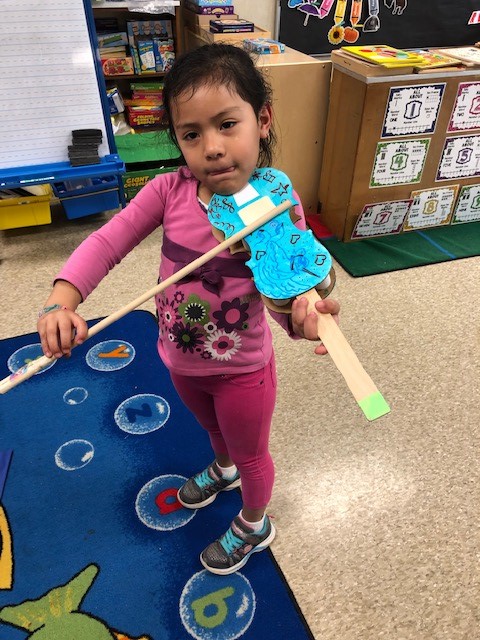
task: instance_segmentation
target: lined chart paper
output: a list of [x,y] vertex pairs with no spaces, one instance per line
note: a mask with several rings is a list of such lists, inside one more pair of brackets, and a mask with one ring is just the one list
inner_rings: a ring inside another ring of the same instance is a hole
[[95,67],[83,0],[2,0],[0,30],[0,116],[3,123],[0,146],[0,169],[39,165],[69,161],[67,148],[71,141],[71,130],[83,128],[97,128],[103,131],[103,141],[99,148],[100,157],[110,154]]

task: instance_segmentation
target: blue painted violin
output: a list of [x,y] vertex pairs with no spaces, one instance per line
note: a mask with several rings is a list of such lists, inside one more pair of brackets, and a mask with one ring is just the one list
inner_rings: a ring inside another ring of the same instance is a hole
[[[285,211],[260,228],[252,232],[245,240],[251,257],[246,263],[252,272],[255,285],[264,298],[267,305],[279,311],[290,312],[292,300],[297,296],[311,289],[326,289],[331,283],[330,272],[332,268],[332,261],[329,253],[313,235],[312,231],[299,230],[292,221],[289,211]],[[289,178],[283,173],[274,169],[268,168],[255,170],[247,186],[238,193],[228,196],[214,194],[208,208],[208,217],[212,225],[227,238],[242,229],[258,215],[288,200],[294,205],[298,203],[295,199]]]

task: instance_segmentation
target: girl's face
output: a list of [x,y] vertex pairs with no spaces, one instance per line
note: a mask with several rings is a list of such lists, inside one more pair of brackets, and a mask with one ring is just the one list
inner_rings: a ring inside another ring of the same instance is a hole
[[246,185],[258,162],[260,139],[268,136],[272,120],[271,108],[265,105],[257,118],[251,105],[223,85],[217,86],[201,86],[192,94],[180,95],[173,106],[172,111],[173,124],[178,143],[188,166],[200,183],[198,195],[207,204],[214,193],[230,195],[239,191]]

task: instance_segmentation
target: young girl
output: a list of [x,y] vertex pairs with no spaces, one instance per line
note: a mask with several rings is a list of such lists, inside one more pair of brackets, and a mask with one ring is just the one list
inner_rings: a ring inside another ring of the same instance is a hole
[[[247,53],[235,46],[212,44],[181,55],[165,78],[164,99],[171,133],[187,164],[175,173],[162,174],[149,182],[128,206],[90,236],[74,252],[57,277],[37,324],[45,356],[70,355],[74,330],[74,344],[83,343],[87,333],[86,323],[75,310],[115,265],[159,225],[164,225],[160,279],[164,279],[216,244],[206,210],[213,193],[231,195],[245,187],[255,168],[271,164],[272,112],[269,87]],[[269,435],[276,394],[276,376],[271,334],[260,297],[245,262],[249,254],[224,252],[198,273],[171,286],[155,299],[159,318],[158,353],[169,370],[179,396],[209,435],[215,458],[207,468],[188,480],[178,491],[178,499],[185,508],[198,509],[212,503],[219,492],[242,486],[242,509],[225,534],[208,546],[199,556],[204,567],[215,574],[230,574],[244,565],[252,554],[267,548],[276,532],[265,510],[271,496],[275,469],[269,451]],[[317,341],[316,315],[307,313],[307,299],[295,300],[291,315],[270,313],[290,335]],[[331,299],[317,302],[317,311],[337,315],[340,305]],[[296,207],[300,228],[305,228],[301,205]],[[314,349],[318,355],[327,353],[322,344]]]

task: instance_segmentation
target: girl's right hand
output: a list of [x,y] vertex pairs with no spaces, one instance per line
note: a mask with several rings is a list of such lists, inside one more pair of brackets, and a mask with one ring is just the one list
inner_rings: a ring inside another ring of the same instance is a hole
[[88,328],[84,319],[73,311],[66,309],[60,309],[55,311],[51,311],[40,317],[37,324],[37,329],[40,337],[42,349],[45,356],[59,358],[63,356],[70,357],[72,347],[83,343],[87,336]]

